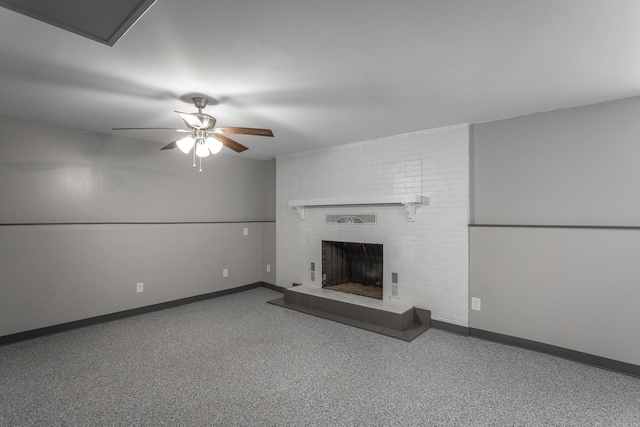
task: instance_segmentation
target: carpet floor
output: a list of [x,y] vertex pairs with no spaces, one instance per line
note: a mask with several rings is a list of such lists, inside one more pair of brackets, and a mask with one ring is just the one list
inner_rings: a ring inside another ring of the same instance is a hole
[[409,343],[265,303],[282,294],[260,288],[232,295],[8,345],[0,347],[0,426],[541,426],[640,426],[640,379],[534,352],[432,329]]

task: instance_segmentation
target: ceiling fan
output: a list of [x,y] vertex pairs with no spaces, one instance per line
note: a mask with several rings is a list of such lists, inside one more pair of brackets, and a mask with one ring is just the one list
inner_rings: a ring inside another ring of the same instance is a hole
[[202,172],[201,162],[203,157],[218,153],[224,146],[239,153],[249,148],[225,136],[226,134],[251,135],[273,137],[273,132],[269,129],[238,127],[216,127],[216,118],[202,112],[209,102],[208,98],[200,97],[192,97],[193,102],[198,111],[197,113],[187,113],[176,111],[183,120],[188,129],[170,128],[112,128],[112,130],[171,130],[179,132],[189,133],[190,135],[174,141],[164,146],[160,150],[166,150],[178,147],[183,153],[188,154],[193,148],[193,167],[196,168],[196,156],[200,162],[200,172]]

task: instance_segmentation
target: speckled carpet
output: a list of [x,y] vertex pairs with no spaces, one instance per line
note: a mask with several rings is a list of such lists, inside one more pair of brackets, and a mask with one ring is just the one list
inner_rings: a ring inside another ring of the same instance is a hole
[[640,379],[537,353],[432,329],[409,343],[265,303],[281,295],[264,287],[237,294],[0,347],[0,426],[441,426],[640,426]]

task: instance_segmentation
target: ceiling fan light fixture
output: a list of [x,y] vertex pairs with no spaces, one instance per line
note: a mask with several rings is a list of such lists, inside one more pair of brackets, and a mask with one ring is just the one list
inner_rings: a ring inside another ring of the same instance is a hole
[[186,154],[190,152],[190,151],[193,147],[195,143],[195,139],[191,136],[187,136],[187,137],[181,139],[176,142],[176,144],[181,151]]
[[238,127],[216,127],[217,119],[201,111],[209,102],[205,97],[192,97],[193,102],[198,111],[190,113],[175,111],[183,120],[187,129],[173,128],[112,128],[112,130],[169,130],[190,133],[190,135],[165,145],[161,150],[168,150],[177,147],[184,153],[192,155],[194,169],[200,162],[200,172],[202,172],[202,158],[220,152],[223,146],[239,154],[249,148],[226,136],[227,135],[248,135],[274,137],[273,132],[269,129]]
[[221,150],[223,146],[222,142],[221,142],[213,137],[209,136],[206,139],[206,144],[211,154],[216,154],[221,151]]

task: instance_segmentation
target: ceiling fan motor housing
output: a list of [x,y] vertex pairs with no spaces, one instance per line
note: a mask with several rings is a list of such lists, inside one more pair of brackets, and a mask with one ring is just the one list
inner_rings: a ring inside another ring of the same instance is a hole
[[197,113],[184,113],[178,112],[182,118],[185,124],[189,129],[196,130],[210,130],[214,128],[217,120],[213,117],[207,114],[199,112]]

